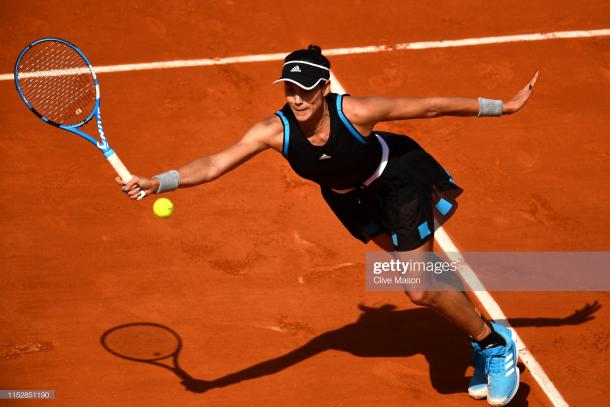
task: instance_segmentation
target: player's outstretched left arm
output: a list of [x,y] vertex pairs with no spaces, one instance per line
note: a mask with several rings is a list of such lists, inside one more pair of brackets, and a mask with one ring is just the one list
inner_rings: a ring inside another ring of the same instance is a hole
[[376,123],[387,121],[421,118],[430,118],[442,116],[496,116],[510,114],[517,112],[524,106],[532,94],[538,78],[538,70],[524,88],[511,98],[505,101],[499,100],[459,97],[390,98],[386,97],[350,97],[344,99],[344,111],[352,122],[363,130],[362,134],[368,134],[367,130],[371,130]]

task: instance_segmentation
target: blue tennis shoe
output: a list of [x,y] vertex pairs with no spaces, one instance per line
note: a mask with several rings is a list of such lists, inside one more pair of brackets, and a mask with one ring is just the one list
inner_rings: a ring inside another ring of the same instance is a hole
[[515,395],[519,386],[519,370],[517,366],[517,347],[512,335],[512,331],[502,325],[492,322],[491,325],[494,330],[505,339],[506,346],[496,346],[477,351],[484,359],[484,371],[487,376],[487,400],[490,405],[495,406],[503,406],[509,403]]
[[476,342],[472,342],[471,345],[474,351],[472,356],[472,360],[474,367],[474,373],[468,385],[468,392],[469,396],[475,399],[483,399],[487,397],[488,388],[487,375],[485,372],[485,357],[481,353],[481,348]]

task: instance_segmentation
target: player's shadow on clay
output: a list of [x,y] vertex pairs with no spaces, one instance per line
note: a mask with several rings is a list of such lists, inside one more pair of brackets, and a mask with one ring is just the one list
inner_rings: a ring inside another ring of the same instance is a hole
[[[424,308],[404,310],[398,310],[392,305],[385,305],[377,308],[358,305],[362,313],[356,322],[322,334],[312,339],[302,346],[288,353],[212,380],[201,380],[195,379],[184,373],[178,374],[187,390],[199,393],[276,373],[327,350],[345,351],[357,356],[368,357],[402,357],[423,354],[428,362],[430,379],[434,389],[443,394],[465,392],[469,378],[464,375],[470,363],[471,351],[468,339],[464,334],[435,312]],[[516,318],[507,320],[514,327],[545,327],[582,324],[594,318],[593,314],[602,306],[595,302],[586,306],[564,318]],[[519,391],[511,405],[526,405],[529,386],[522,382]]]

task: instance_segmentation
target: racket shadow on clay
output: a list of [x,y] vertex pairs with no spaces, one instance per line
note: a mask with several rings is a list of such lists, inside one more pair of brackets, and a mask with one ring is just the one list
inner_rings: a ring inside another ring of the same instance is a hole
[[194,379],[179,366],[179,354],[182,348],[182,341],[179,335],[169,327],[157,323],[145,322],[135,322],[114,327],[104,332],[101,336],[100,341],[105,350],[114,355],[127,360],[158,366],[166,369],[172,372],[181,379],[181,383],[188,391],[195,387],[199,389],[205,387],[206,381]]

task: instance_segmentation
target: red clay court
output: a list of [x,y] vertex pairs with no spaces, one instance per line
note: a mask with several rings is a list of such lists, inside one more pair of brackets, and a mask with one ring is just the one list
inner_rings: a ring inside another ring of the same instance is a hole
[[[366,53],[345,52],[329,56],[337,81],[353,95],[510,97],[541,69],[535,93],[523,111],[501,119],[449,118],[395,122],[381,128],[411,135],[443,164],[464,189],[458,212],[444,229],[460,251],[610,251],[610,226],[610,35],[599,35],[536,41],[493,42],[481,45],[401,49],[397,44],[610,29],[610,3],[602,1],[467,2],[442,1],[432,6],[421,2],[307,1],[118,2],[34,1],[0,2],[0,193],[3,197],[0,226],[0,389],[54,389],[55,400],[2,400],[1,405],[116,406],[485,406],[467,397],[466,384],[472,371],[467,337],[437,315],[411,305],[403,293],[366,291],[364,276],[365,246],[348,235],[323,202],[317,186],[298,178],[280,155],[268,151],[214,183],[168,195],[177,207],[173,216],[165,221],[152,216],[152,198],[136,203],[127,201],[114,181],[115,174],[100,154],[78,138],[38,121],[19,100],[12,77],[13,63],[24,46],[37,38],[56,36],[79,45],[95,67],[115,67],[115,72],[99,72],[105,130],[112,145],[133,173],[154,175],[234,143],[251,125],[284,105],[282,87],[271,83],[281,71],[279,59],[163,69],[128,70],[117,65],[282,54],[315,42],[325,50],[372,46],[387,47]],[[520,391],[511,405],[548,406],[601,406],[607,404],[610,323],[609,292],[491,292],[493,297],[538,363],[522,371]],[[158,367],[121,359],[104,350],[99,338],[112,327],[135,322],[159,323],[174,330],[181,338],[180,367],[200,382],[216,380],[223,385],[203,393],[188,392],[174,373]],[[549,382],[539,383],[533,371],[543,371]]]

